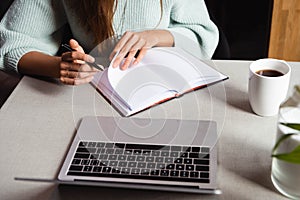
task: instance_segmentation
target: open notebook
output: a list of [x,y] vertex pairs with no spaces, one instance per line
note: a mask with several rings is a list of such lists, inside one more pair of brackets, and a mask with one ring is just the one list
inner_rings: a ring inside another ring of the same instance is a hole
[[170,47],[168,48],[154,48],[150,49],[140,63],[130,67],[126,70],[120,70],[120,68],[114,68],[110,66],[105,70],[96,74],[92,83],[114,106],[123,116],[129,116],[155,105],[180,96],[186,93],[203,87],[213,83],[227,79],[228,77],[217,71],[202,61],[183,50],[176,47]]

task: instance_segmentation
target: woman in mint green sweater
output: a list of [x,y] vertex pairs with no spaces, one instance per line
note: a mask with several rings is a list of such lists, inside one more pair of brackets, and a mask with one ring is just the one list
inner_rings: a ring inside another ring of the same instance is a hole
[[[93,62],[95,58],[85,53],[90,51],[103,41],[115,35],[122,35],[110,55],[110,59],[119,52],[113,64],[114,67],[118,66],[127,53],[127,57],[121,68],[126,70],[137,51],[140,51],[139,56],[135,59],[133,64],[137,64],[143,57],[149,48],[160,46],[176,46],[187,49],[193,45],[193,51],[201,58],[210,59],[218,43],[218,32],[217,28],[210,19],[205,5],[204,0],[82,0],[36,0],[32,1],[22,0],[15,0],[10,8],[0,23],[0,68],[12,69],[22,74],[45,76],[59,78],[63,83],[75,85],[90,82],[97,70],[88,66],[85,62]],[[70,40],[70,46],[77,51],[63,53],[60,57],[56,55],[61,44],[64,32],[63,28],[66,24],[70,26],[74,39]]]

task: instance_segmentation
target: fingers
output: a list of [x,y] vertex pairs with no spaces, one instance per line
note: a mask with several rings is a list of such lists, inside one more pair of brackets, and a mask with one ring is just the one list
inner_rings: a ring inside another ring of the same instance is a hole
[[78,43],[76,40],[70,40],[70,47],[76,51],[68,52],[64,53],[61,58],[60,67],[60,81],[65,84],[72,85],[77,85],[86,83],[91,82],[94,76],[99,70],[96,69],[88,65],[87,62],[94,62],[95,60],[91,55],[85,54],[82,48]]
[[[147,49],[152,47],[154,46],[154,42],[147,32],[126,32],[122,37],[115,47],[110,56],[111,61],[114,56],[115,56],[118,51],[119,53],[113,63],[113,67],[118,67],[119,65],[122,70],[123,70],[127,69],[134,60],[133,64],[138,64],[145,55]],[[143,54],[139,54],[138,59],[135,60],[135,55],[139,49],[142,53]],[[122,64],[123,59],[124,61],[123,63]],[[126,57],[125,61],[124,59]]]
[[67,63],[69,64],[61,64],[60,77],[61,82],[65,84],[72,85],[77,85],[87,83],[93,80],[94,75],[95,75],[98,71],[86,64],[82,65],[78,64]]
[[93,62],[96,60],[93,57],[87,54],[81,52],[75,51],[71,51],[73,52],[67,52],[62,54],[62,61],[71,62],[78,61],[82,60],[81,61],[89,62]]
[[135,65],[139,63],[146,54],[146,53],[148,49],[149,48],[142,48],[139,53],[137,57],[133,63]]
[[84,53],[84,50],[83,49],[76,40],[72,39],[69,41],[69,43],[71,48],[79,52]]
[[77,79],[65,77],[61,77],[60,80],[63,83],[69,85],[78,85],[88,83],[92,81],[93,79],[93,77],[87,77],[83,79]]

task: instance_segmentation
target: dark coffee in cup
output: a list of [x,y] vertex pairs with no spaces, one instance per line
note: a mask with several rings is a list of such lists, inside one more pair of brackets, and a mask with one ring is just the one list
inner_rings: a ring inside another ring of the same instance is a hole
[[276,70],[270,69],[266,69],[262,70],[256,71],[256,73],[263,76],[272,77],[277,77],[285,75],[281,72]]

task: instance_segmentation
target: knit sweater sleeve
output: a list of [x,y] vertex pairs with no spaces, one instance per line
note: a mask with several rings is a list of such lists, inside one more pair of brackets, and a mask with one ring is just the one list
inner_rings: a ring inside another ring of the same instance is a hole
[[219,34],[218,29],[214,23],[210,19],[204,0],[178,0],[172,9],[171,14],[171,19],[169,27],[169,31],[173,34],[175,42],[175,46],[180,46],[180,47],[189,51],[195,55],[203,59],[210,59],[212,56],[217,46],[219,39]]
[[22,0],[15,0],[3,18],[0,23],[0,69],[11,70],[18,71],[17,66],[20,59],[23,55],[31,51],[39,51],[51,55],[55,55],[59,48],[62,36],[62,27],[67,21],[63,11],[62,10],[63,8],[59,0],[36,0],[32,1]]

